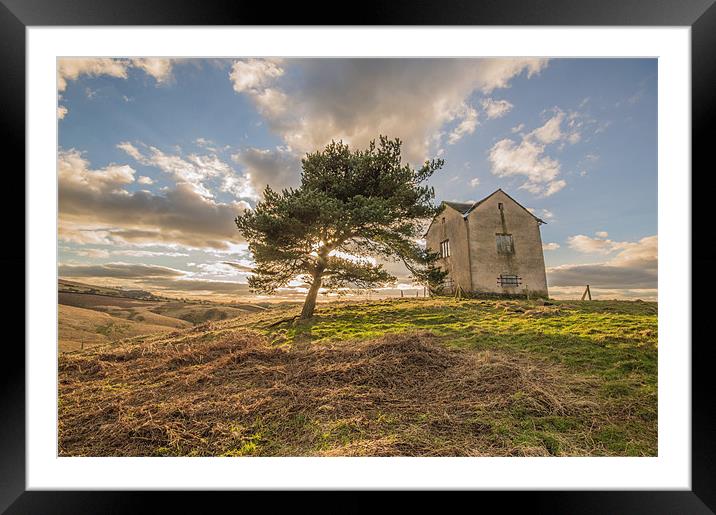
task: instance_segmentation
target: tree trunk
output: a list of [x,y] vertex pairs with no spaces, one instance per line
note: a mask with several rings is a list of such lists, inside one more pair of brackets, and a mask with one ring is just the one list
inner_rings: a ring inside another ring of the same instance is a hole
[[314,274],[312,283],[304,303],[300,317],[301,320],[310,319],[313,315],[315,308],[317,296],[319,290],[321,286],[323,272],[324,268],[319,267]]

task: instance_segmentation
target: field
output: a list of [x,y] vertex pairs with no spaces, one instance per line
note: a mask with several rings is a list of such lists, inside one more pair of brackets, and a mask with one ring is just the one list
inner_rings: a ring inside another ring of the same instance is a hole
[[116,289],[60,280],[58,295],[58,318],[59,348],[60,352],[75,351],[136,336],[170,332],[191,327],[208,321],[229,319],[268,309],[260,305],[248,303],[233,305],[227,305],[216,303],[203,303],[158,297],[150,293],[137,290],[127,292]]
[[435,299],[430,298],[320,304],[313,321],[295,323],[299,307],[283,306],[182,329],[131,338],[81,351],[59,355],[59,449],[63,456],[522,456],[656,456],[657,452],[657,303],[617,301],[560,302]]

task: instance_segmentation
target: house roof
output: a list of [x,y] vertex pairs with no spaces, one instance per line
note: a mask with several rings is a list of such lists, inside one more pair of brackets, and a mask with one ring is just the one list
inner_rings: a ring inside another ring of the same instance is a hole
[[509,195],[501,189],[498,189],[483,199],[474,203],[464,203],[443,201],[442,203],[447,206],[458,211],[465,217],[473,210],[495,194],[501,192],[509,198],[528,213],[540,223],[546,225],[545,221],[537,217]]
[[474,203],[465,203],[451,202],[445,201],[442,203],[462,213],[463,214],[467,213],[472,207]]

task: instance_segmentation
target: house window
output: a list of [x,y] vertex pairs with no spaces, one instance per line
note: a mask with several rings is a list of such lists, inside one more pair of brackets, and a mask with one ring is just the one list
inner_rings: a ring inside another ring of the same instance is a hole
[[506,274],[501,274],[498,278],[497,282],[499,286],[506,287],[518,287],[521,283],[521,278],[516,275]]
[[503,203],[498,203],[498,208],[499,210],[503,210]]
[[440,254],[441,258],[445,258],[450,256],[450,247],[449,240],[446,240],[440,243]]
[[498,233],[496,236],[496,244],[498,253],[503,254],[514,254],[514,248],[513,239],[511,234],[502,234]]

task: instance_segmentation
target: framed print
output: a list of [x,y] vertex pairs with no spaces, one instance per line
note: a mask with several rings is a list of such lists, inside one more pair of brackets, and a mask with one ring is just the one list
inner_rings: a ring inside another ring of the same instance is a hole
[[2,84],[6,155],[21,155],[25,175],[7,173],[26,191],[26,248],[5,258],[11,282],[26,270],[25,347],[4,359],[1,508],[8,513],[146,511],[150,496],[193,509],[255,490],[465,490],[551,513],[713,513],[714,427],[705,340],[692,337],[692,322],[708,318],[692,277],[708,277],[709,258],[691,241],[703,241],[707,185],[693,189],[691,170],[704,164],[713,98],[715,8],[710,1],[629,3],[509,2],[494,6],[383,6],[346,22],[293,9],[270,13],[262,6],[60,2],[4,2],[0,9],[7,80]]

